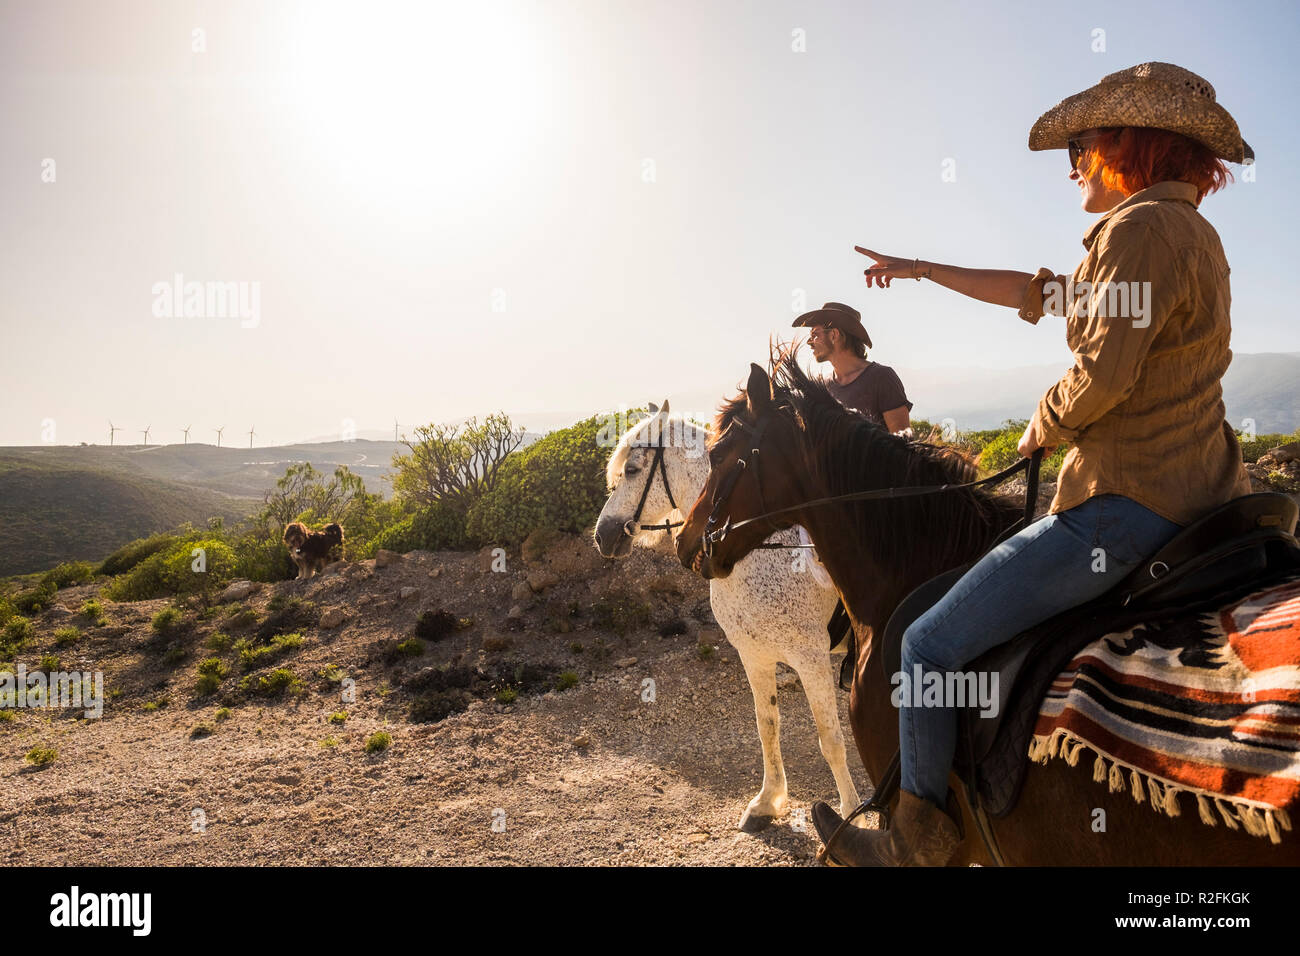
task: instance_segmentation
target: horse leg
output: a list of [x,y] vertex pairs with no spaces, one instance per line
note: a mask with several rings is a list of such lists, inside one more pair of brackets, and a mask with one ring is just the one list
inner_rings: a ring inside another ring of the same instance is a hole
[[788,792],[779,739],[780,717],[777,702],[776,672],[775,661],[749,647],[742,650],[746,642],[732,639],[731,644],[736,647],[747,675],[754,701],[756,722],[763,754],[764,776],[761,790],[750,802],[739,821],[740,830],[755,832],[765,828],[787,808]]
[[[845,817],[860,804],[860,798],[848,768],[846,747],[838,712],[833,670],[819,641],[817,652],[811,655],[794,657],[790,662],[799,676],[817,727],[820,749],[835,779],[840,799],[839,814]],[[860,815],[853,822],[865,827],[865,817]]]

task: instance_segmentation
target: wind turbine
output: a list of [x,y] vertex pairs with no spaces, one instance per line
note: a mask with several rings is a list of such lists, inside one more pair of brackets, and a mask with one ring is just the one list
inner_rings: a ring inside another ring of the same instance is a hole
[[184,439],[184,444],[188,445],[188,435],[192,427],[193,426],[188,426],[183,429]]
[[395,417],[394,424],[394,439],[395,443],[399,441],[398,432],[398,422]]
[[220,428],[212,429],[216,432],[217,438],[217,447],[220,448],[221,446],[221,439],[225,426],[221,426]]
[[114,425],[111,421],[109,421],[110,427],[110,446],[113,446],[114,442],[115,432],[123,429]]
[[148,447],[148,439],[151,428],[151,426],[147,426],[142,432],[144,439],[144,443],[145,447]]
[[251,426],[249,433],[250,445],[249,443],[250,450],[253,446],[253,438],[255,433],[253,428]]

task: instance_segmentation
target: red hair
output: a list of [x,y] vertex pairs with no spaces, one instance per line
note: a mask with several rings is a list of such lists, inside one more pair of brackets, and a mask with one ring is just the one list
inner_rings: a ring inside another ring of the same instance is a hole
[[1208,194],[1223,188],[1233,179],[1226,163],[1217,157],[1210,148],[1184,135],[1160,129],[1135,127],[1110,127],[1101,129],[1100,134],[1087,148],[1078,168],[1083,176],[1091,178],[1100,167],[1102,184],[1127,196],[1162,181],[1183,181],[1197,187],[1197,204]]

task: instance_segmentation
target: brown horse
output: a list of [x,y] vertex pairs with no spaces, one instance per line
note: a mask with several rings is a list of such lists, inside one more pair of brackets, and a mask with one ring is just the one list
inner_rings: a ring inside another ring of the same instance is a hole
[[[744,393],[722,407],[713,430],[708,481],[689,514],[676,544],[681,563],[708,578],[727,576],[737,562],[775,529],[801,523],[808,531],[845,604],[858,637],[858,655],[850,700],[851,728],[863,763],[873,781],[879,781],[898,746],[898,715],[891,701],[891,687],[870,636],[882,632],[893,610],[910,591],[933,576],[979,557],[1019,515],[1021,505],[974,488],[916,497],[797,507],[814,499],[877,488],[967,482],[973,467],[947,450],[897,437],[840,405],[820,382],[808,379],[790,354],[776,368],[775,381],[754,364]],[[1087,772],[1057,759],[1046,765],[1030,763],[1018,804],[991,825],[1004,860],[1010,865],[1295,865],[1300,862],[1300,837],[1287,833],[1279,846],[1240,830],[1205,826],[1194,812],[1171,818],[1093,781]],[[992,864],[958,780],[952,786],[959,795],[966,838],[949,865]],[[709,518],[720,498],[713,527],[789,507],[796,510],[730,531],[703,553]]]

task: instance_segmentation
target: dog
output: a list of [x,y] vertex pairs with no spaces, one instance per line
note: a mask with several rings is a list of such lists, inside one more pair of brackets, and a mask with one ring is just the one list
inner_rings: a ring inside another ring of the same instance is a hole
[[292,522],[284,530],[283,540],[290,552],[291,557],[297,566],[299,579],[309,577],[319,573],[327,564],[331,563],[331,550],[342,545],[344,536],[342,527],[337,523],[330,523],[320,532],[313,532],[301,522]]

